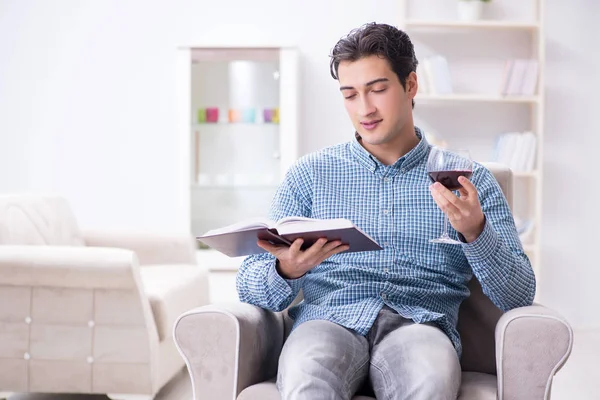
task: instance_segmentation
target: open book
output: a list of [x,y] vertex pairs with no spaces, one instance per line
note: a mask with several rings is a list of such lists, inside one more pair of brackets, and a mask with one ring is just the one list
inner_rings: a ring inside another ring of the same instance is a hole
[[340,240],[351,247],[346,252],[355,252],[377,250],[383,249],[374,240],[347,219],[314,219],[302,217],[287,217],[275,222],[265,219],[254,219],[242,221],[225,227],[209,231],[197,238],[206,245],[231,257],[235,257],[266,252],[255,243],[260,239],[276,244],[289,245],[297,238],[303,238],[304,242],[302,248],[304,249],[309,247],[320,238],[326,237],[329,241]]

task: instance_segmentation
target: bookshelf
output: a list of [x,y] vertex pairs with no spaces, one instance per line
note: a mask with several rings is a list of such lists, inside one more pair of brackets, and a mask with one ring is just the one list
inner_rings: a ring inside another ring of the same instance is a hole
[[[524,249],[530,259],[539,280],[541,269],[541,246],[543,171],[544,107],[544,62],[545,58],[544,27],[544,0],[509,0],[485,2],[483,18],[474,22],[457,20],[456,1],[438,0],[403,0],[399,26],[407,32],[413,41],[420,64],[432,54],[440,54],[446,58],[453,91],[436,94],[434,89],[418,93],[415,99],[415,123],[449,147],[469,149],[476,161],[491,161],[499,135],[515,132],[532,132],[536,139],[533,166],[529,169],[513,171],[514,202],[513,210],[516,220],[533,226],[521,234]],[[505,90],[508,84],[507,71],[514,71],[513,64],[506,63],[511,59],[528,59],[537,63],[536,85],[534,93],[507,94]],[[431,66],[428,72],[418,71],[419,83],[423,75],[431,74]]]

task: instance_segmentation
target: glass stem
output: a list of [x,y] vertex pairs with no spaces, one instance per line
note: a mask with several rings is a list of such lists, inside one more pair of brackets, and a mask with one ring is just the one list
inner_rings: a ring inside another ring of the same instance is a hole
[[447,238],[449,237],[448,232],[448,222],[449,220],[447,215],[445,213],[444,216],[444,228],[443,232],[442,237]]

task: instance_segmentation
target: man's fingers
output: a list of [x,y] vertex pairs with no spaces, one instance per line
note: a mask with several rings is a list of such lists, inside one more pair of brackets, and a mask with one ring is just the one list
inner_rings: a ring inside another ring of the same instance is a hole
[[463,176],[461,176],[457,179],[466,193],[467,196],[477,196],[478,194],[477,190],[473,183],[470,180]]
[[432,185],[432,189],[433,191],[438,193],[450,203],[456,207],[460,207],[460,203],[461,201],[453,192],[449,190],[441,184],[440,183],[436,183]]
[[320,263],[332,256],[336,254],[340,253],[344,251],[349,250],[349,245],[345,244],[340,244],[326,252],[321,258],[319,263]]
[[[432,186],[431,192],[433,199],[443,212],[447,213],[455,213],[459,212],[459,208],[451,202],[439,191]],[[455,195],[448,191],[453,197],[457,197]]]
[[324,252],[328,252],[334,249],[342,244],[340,240],[333,240],[335,241],[330,241],[325,244],[322,249]]
[[342,244],[329,251],[327,257],[328,258],[333,255],[336,254],[349,250],[350,246],[346,244]]
[[300,253],[302,244],[304,243],[304,240],[301,238],[297,238],[292,244],[290,247],[290,253],[295,254],[296,254]]
[[327,243],[327,238],[319,238],[318,240],[313,243],[311,247],[307,249],[304,253],[306,257],[312,257],[318,254],[322,251],[322,249]]

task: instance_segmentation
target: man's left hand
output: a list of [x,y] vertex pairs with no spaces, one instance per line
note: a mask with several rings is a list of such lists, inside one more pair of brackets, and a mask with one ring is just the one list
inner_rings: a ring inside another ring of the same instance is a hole
[[439,183],[435,183],[429,186],[433,199],[440,208],[448,217],[450,223],[455,230],[463,235],[467,242],[472,242],[477,239],[483,230],[485,225],[485,218],[480,204],[476,187],[466,177],[460,176],[459,183],[463,186],[459,190],[460,197],[456,195]]

